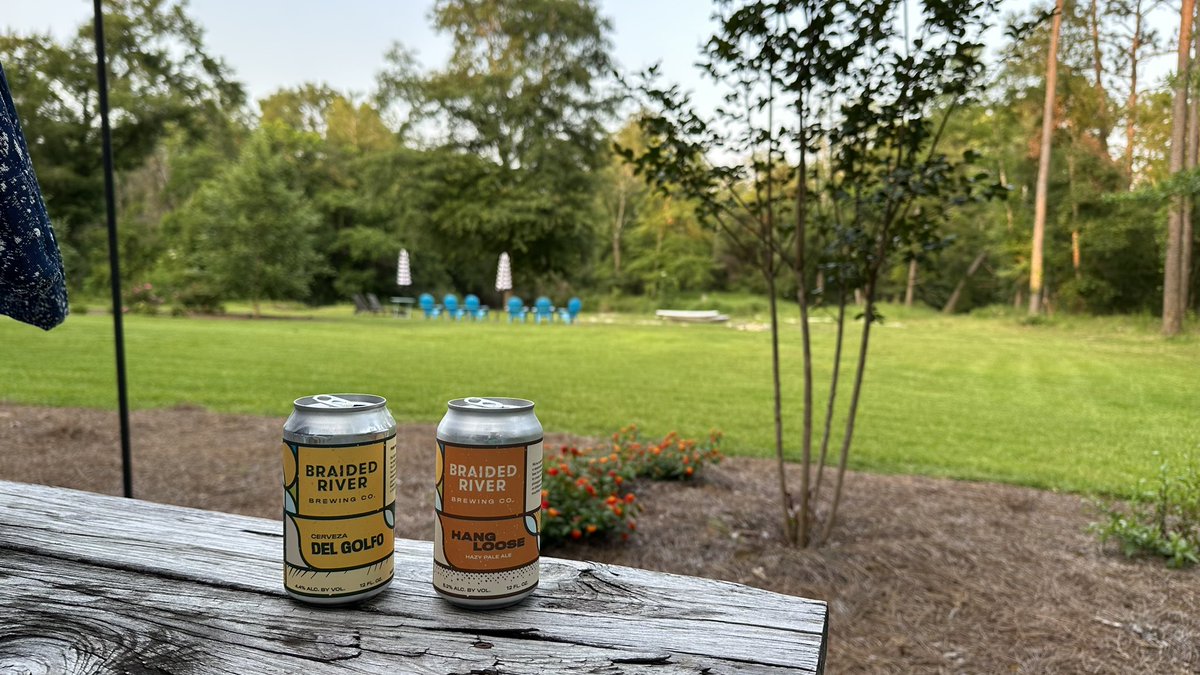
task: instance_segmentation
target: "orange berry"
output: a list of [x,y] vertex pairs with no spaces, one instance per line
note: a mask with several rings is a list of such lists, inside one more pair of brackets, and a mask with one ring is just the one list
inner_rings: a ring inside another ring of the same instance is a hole
[[588,492],[590,496],[596,496],[597,493],[595,489],[592,485],[587,485],[586,487],[586,491]]
[[686,468],[685,473],[687,476],[691,476],[695,473],[693,467],[688,467]]
[[547,474],[550,476],[555,476],[559,473],[558,469],[552,467],[547,470]]
[[544,499],[542,501],[542,508],[548,508],[550,507],[550,503],[548,500]]
[[617,503],[618,499],[615,495],[610,495],[606,500],[607,505],[612,505]]
[[623,512],[622,507],[618,505],[613,505],[612,509],[615,515],[620,516],[624,513]]
[[626,503],[632,503],[636,500],[634,493],[627,493],[624,498]]
[[578,529],[574,529],[570,532],[570,536],[574,539],[579,540],[582,536],[582,532]]
[[587,534],[590,534],[589,535],[593,534],[598,530],[597,526],[593,524],[589,524],[586,528]]

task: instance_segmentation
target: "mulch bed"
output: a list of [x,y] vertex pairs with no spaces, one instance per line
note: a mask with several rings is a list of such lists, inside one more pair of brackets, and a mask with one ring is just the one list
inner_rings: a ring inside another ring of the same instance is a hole
[[[838,526],[829,545],[819,550],[796,550],[781,543],[775,478],[769,461],[735,458],[708,470],[703,481],[690,484],[645,483],[637,489],[643,507],[638,535],[627,543],[575,544],[547,551],[548,555],[586,559],[728,580],[775,591],[828,600],[831,607],[829,672],[979,672],[1200,673],[1200,571],[1171,571],[1155,560],[1127,560],[1100,545],[1084,530],[1094,515],[1084,498],[1009,486],[906,476],[850,474]],[[274,518],[280,514],[278,445],[283,419],[213,414],[197,407],[135,412],[132,416],[135,496],[147,500]],[[121,490],[116,416],[112,412],[0,405],[0,478],[115,494]],[[399,428],[400,479],[397,533],[408,538],[431,539],[432,425],[409,425]],[[579,439],[550,435],[547,451]]]

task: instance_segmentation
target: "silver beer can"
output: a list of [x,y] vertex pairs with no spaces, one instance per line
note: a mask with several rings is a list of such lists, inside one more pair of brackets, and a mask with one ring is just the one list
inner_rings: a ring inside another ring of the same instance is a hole
[[284,546],[284,586],[289,596],[308,603],[334,605],[360,601],[380,593],[393,579],[395,510],[397,474],[396,425],[383,397],[363,394],[323,394],[298,398],[283,430]]
[[448,401],[448,410],[436,431],[435,517],[433,585],[438,594],[455,605],[480,609],[496,608],[514,604],[531,594],[539,582],[539,569],[543,442],[543,430],[533,411],[534,403],[525,399],[470,397]]

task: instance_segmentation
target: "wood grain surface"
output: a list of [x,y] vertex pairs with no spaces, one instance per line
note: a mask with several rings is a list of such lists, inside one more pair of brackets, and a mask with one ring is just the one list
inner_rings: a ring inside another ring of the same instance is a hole
[[282,594],[281,522],[0,481],[0,673],[314,673],[325,672],[477,674],[538,673],[746,673],[823,672],[827,609],[824,603],[723,582],[594,563],[542,558],[541,585],[532,597],[515,607],[485,612],[461,610],[438,599],[431,588],[431,543],[396,539],[396,580],[379,597],[350,608],[316,608],[296,602]]

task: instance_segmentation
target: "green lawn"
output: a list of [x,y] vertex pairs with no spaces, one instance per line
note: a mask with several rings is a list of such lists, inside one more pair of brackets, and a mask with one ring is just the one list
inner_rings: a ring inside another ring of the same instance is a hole
[[[546,430],[601,435],[633,421],[655,436],[671,430],[698,436],[715,427],[725,431],[727,452],[762,456],[771,451],[769,334],[714,326],[661,325],[629,318],[570,327],[356,318],[345,308],[321,311],[311,320],[194,319],[129,316],[126,323],[131,404],[139,409],[194,403],[220,411],[287,416],[292,398],[309,393],[359,391],[383,394],[398,421],[437,421],[449,398],[467,395],[511,395],[533,399]],[[1200,431],[1196,386],[1200,379],[1200,342],[1193,337],[1168,341],[1158,337],[1150,319],[1072,319],[1046,326],[1024,326],[1012,318],[948,317],[894,309],[875,335],[851,465],[860,469],[985,479],[1088,492],[1122,492],[1158,466],[1153,451],[1174,455],[1197,447]],[[72,316],[63,326],[48,333],[7,320],[0,321],[0,395],[5,401],[55,406],[116,407],[110,316]],[[797,457],[801,397],[798,329],[791,313],[783,340],[785,421],[790,457]],[[821,378],[827,371],[832,325],[813,325]],[[826,384],[818,384],[818,404]]]

